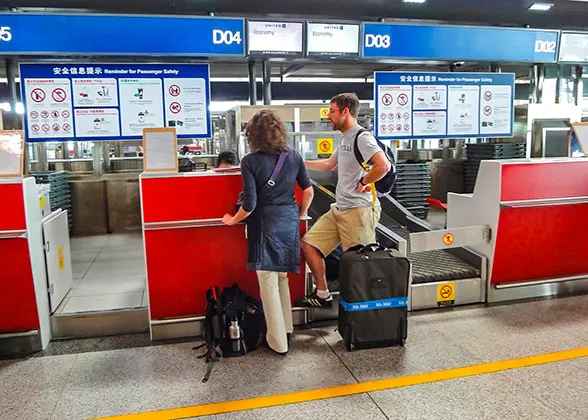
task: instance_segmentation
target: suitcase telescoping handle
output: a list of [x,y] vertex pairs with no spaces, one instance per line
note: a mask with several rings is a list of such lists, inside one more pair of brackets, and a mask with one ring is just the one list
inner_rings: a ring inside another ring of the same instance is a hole
[[388,249],[384,247],[378,243],[370,243],[372,244],[365,245],[357,251],[361,254],[368,252],[385,251]]

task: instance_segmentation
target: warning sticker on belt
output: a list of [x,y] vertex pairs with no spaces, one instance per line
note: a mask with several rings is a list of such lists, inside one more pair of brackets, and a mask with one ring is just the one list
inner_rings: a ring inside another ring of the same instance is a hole
[[445,283],[437,285],[437,306],[450,306],[455,304],[455,283]]

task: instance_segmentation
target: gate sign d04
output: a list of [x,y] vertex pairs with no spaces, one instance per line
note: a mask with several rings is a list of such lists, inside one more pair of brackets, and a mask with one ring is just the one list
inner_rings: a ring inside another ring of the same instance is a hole
[[110,56],[114,55],[135,56],[187,56],[198,57],[221,56],[243,56],[245,52],[244,20],[229,18],[193,17],[104,15],[48,14],[44,15],[24,13],[0,13],[0,54],[37,55],[41,54],[60,55],[93,55]]
[[507,137],[512,137],[514,113],[514,74],[498,73],[462,73],[376,72],[374,77],[375,119],[375,131],[379,139],[440,138]]
[[206,138],[211,137],[209,69],[208,64],[156,65],[145,64],[129,65],[71,64],[20,64],[22,97],[25,107],[25,135],[28,142],[67,140],[111,140],[142,139],[143,128],[175,127],[179,138]]

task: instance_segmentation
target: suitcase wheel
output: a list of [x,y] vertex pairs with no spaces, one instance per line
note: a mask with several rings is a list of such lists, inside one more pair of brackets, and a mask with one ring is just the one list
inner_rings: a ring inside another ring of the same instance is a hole
[[398,339],[398,345],[404,347],[406,343],[406,339],[402,337]]
[[345,336],[345,340],[346,349],[349,351],[354,351],[356,347],[354,343],[354,329],[352,324],[348,324]]

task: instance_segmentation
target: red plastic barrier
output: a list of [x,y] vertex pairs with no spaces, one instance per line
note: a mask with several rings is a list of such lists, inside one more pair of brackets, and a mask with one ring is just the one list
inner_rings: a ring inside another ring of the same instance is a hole
[[558,162],[507,164],[502,165],[501,201],[531,200],[538,199],[566,198],[588,196],[588,162],[584,161],[572,162]]

